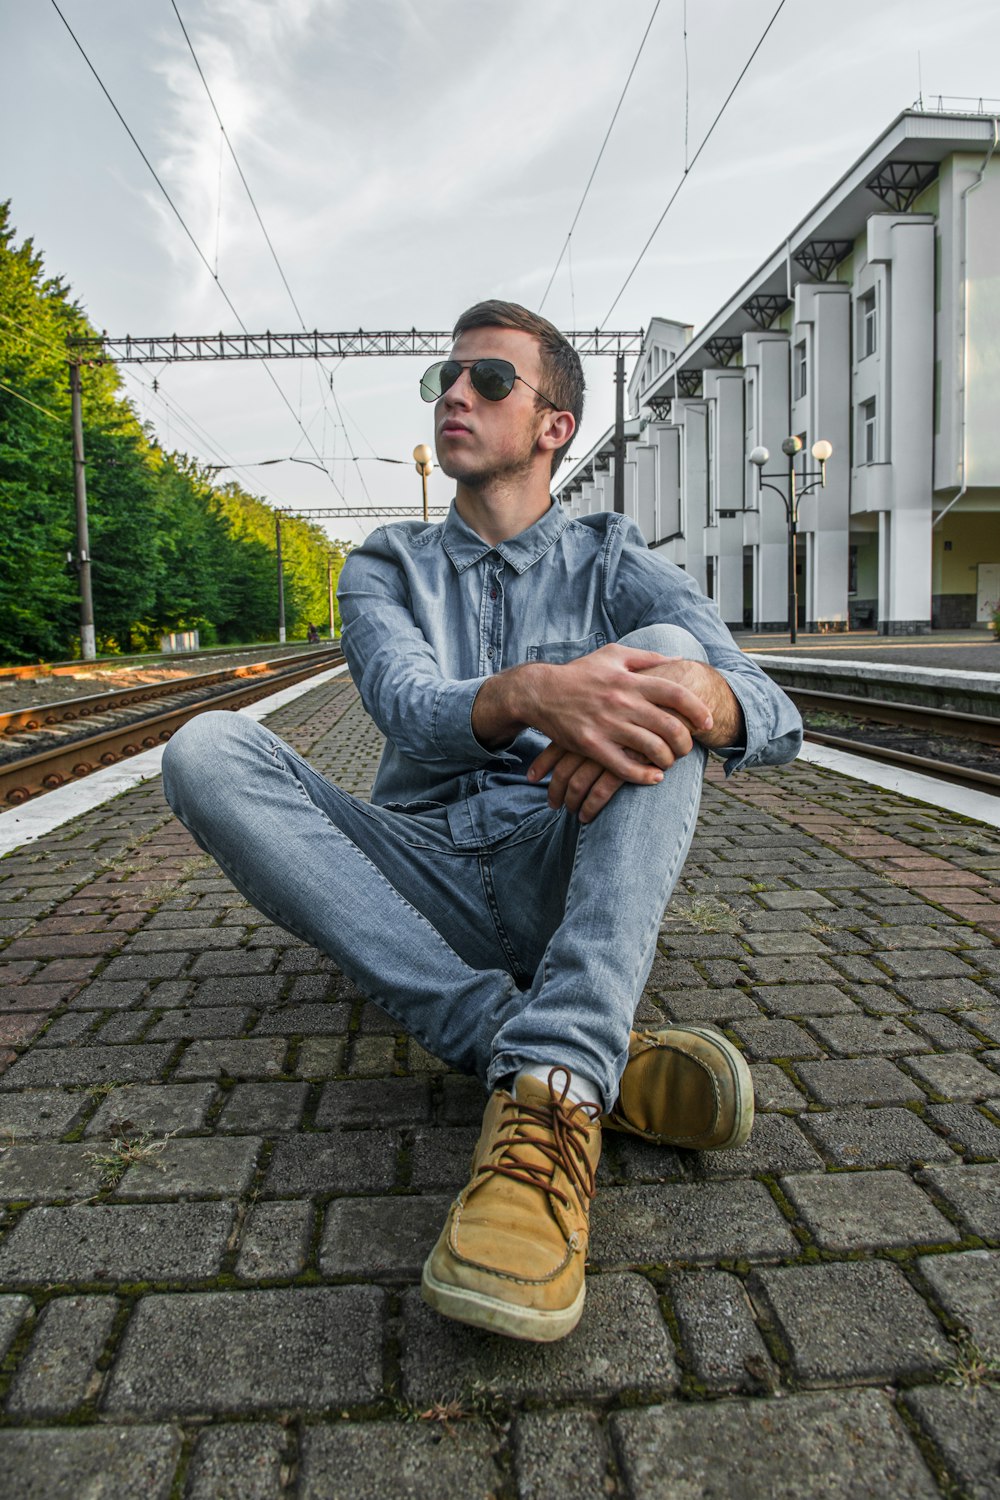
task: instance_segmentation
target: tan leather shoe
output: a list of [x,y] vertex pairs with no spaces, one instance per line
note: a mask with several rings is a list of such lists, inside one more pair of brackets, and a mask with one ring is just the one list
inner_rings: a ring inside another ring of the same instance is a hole
[[584,1274],[589,1233],[589,1210],[600,1153],[601,1133],[597,1105],[574,1104],[566,1098],[567,1074],[553,1068],[546,1083],[529,1077],[519,1081],[517,1100],[501,1089],[490,1098],[474,1157],[472,1179],[453,1204],[443,1230],[423,1269],[422,1295],[429,1304],[447,1317],[515,1338],[543,1342],[558,1340],[572,1331],[582,1314],[585,1292]]
[[754,1114],[753,1086],[750,1071],[740,1051],[721,1034],[697,1027],[674,1027],[657,1032],[631,1032],[628,1059],[614,1108],[601,1122],[607,1128],[628,1132],[657,1143],[706,1150],[726,1150],[743,1144],[751,1132]]

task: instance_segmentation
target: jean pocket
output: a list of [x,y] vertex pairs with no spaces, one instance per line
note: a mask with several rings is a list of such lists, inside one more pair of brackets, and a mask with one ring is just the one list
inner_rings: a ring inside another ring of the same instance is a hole
[[539,643],[528,647],[526,653],[526,661],[539,661],[554,664],[564,664],[589,654],[607,644],[607,635],[601,631],[597,631],[584,638],[576,640]]
[[431,800],[413,800],[406,802],[388,802],[379,804],[385,811],[412,814],[417,814],[429,812],[439,812],[444,810],[445,804]]

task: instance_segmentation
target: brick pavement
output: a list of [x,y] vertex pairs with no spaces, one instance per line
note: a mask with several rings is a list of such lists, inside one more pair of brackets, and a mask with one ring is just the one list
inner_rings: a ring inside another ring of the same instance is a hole
[[[158,782],[139,787],[0,862],[0,1202],[0,1459],[10,1495],[43,1497],[443,1497],[727,1497],[996,1496],[1000,1466],[1000,833],[804,765],[710,784],[684,882],[667,915],[641,1018],[717,1025],[747,1052],[761,1111],[751,1140],[736,1153],[697,1155],[609,1136],[600,1170],[587,1310],[579,1330],[561,1346],[516,1345],[445,1322],[426,1310],[416,1291],[421,1261],[464,1174],[484,1101],[477,1084],[444,1071],[317,953],[262,921],[167,814]],[[273,725],[351,789],[365,793],[378,755],[378,739],[342,678],[277,711]]]

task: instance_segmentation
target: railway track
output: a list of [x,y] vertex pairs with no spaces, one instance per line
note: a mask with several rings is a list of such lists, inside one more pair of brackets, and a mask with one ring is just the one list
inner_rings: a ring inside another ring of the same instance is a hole
[[344,661],[340,648],[314,649],[305,654],[92,695],[0,714],[0,808],[20,805],[31,798],[163,743],[188,719],[208,709],[237,709]]
[[[21,709],[0,713],[0,808],[14,806],[116,762],[164,743],[187,719],[210,708],[236,709],[344,661],[339,647],[279,659]],[[806,716],[812,711],[905,728],[958,741],[1000,747],[1000,718],[818,691],[787,688],[789,695]],[[1000,793],[1000,774],[808,726],[806,739],[971,788]]]
[[1000,793],[1000,774],[936,757],[927,756],[810,726],[808,720],[810,710],[866,722],[917,730],[923,735],[944,737],[951,741],[1000,747],[1000,718],[878,699],[863,698],[809,689],[786,687],[785,691],[804,715],[807,740],[843,750],[885,763],[903,767],[974,789]]
[[294,648],[291,643],[287,646],[274,642],[257,644],[217,645],[170,652],[144,652],[122,655],[100,656],[88,661],[80,658],[47,662],[35,662],[0,666],[0,683],[66,677],[74,680],[85,673],[91,675],[96,671],[130,668],[139,669],[185,663],[205,657],[212,658],[231,656],[235,658],[256,653],[261,650],[270,650],[283,655]]

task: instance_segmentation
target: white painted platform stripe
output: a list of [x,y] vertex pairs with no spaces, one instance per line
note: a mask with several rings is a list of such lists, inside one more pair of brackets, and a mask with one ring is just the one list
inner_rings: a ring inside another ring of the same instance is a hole
[[798,759],[969,818],[1000,829],[1000,797],[987,792],[964,788],[912,770],[884,765],[832,747],[806,743],[799,754]]

